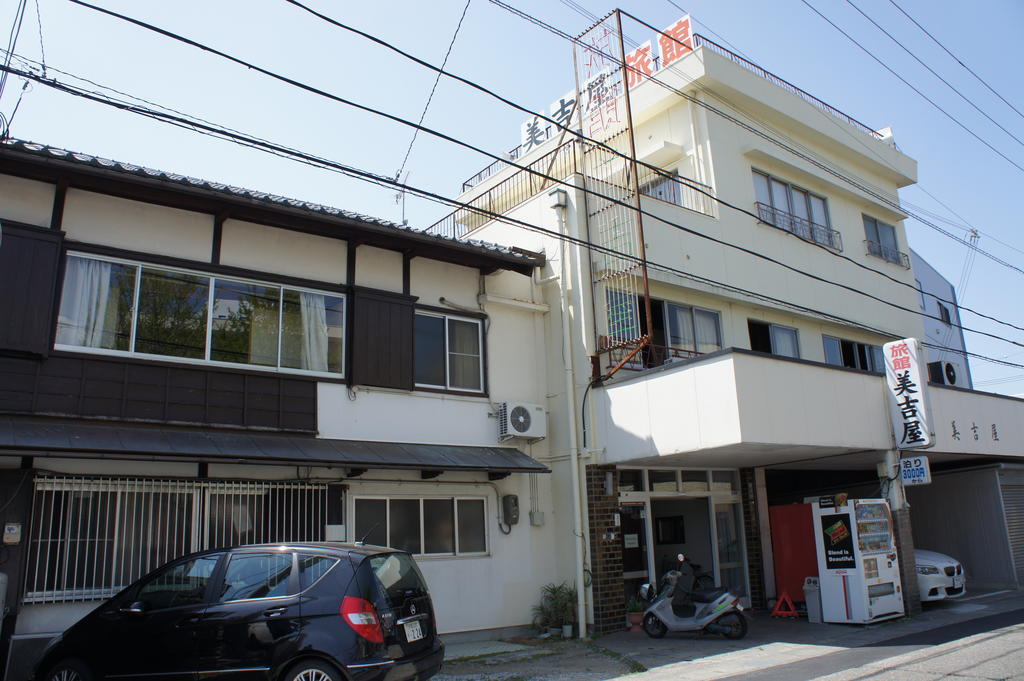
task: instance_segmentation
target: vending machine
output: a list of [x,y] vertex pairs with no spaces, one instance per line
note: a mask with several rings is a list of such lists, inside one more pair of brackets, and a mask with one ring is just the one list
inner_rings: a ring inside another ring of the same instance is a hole
[[902,616],[904,612],[903,597],[890,510],[885,499],[837,499],[833,497],[823,497],[812,503],[820,583],[820,595],[824,621],[839,623],[868,623]]

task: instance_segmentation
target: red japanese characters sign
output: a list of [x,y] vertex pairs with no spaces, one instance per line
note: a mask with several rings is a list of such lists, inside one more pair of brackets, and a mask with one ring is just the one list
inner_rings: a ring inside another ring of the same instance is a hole
[[935,443],[927,392],[927,381],[922,372],[920,340],[912,338],[887,343],[883,346],[886,374],[887,391],[889,396],[890,417],[897,449],[915,449],[932,447]]

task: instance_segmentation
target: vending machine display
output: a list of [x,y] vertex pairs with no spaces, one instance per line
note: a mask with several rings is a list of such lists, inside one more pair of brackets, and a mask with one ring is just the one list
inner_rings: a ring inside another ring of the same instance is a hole
[[890,510],[887,501],[882,499],[854,499],[837,506],[834,498],[828,497],[812,503],[820,583],[820,593],[824,621],[842,623],[868,623],[902,616],[904,609]]

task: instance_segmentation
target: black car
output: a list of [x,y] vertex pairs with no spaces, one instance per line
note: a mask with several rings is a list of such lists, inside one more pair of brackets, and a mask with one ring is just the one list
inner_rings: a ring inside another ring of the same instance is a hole
[[424,579],[410,554],[386,548],[336,543],[304,543],[281,545],[259,545],[207,551],[179,558],[142,578],[91,612],[50,644],[36,669],[34,681],[92,681],[100,679],[171,681],[361,681],[426,679],[440,671],[444,648],[437,635],[433,608]]

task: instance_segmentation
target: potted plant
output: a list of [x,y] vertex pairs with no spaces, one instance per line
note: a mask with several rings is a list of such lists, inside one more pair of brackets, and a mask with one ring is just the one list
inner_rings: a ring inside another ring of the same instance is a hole
[[546,629],[553,635],[561,635],[567,638],[572,636],[575,619],[577,594],[575,589],[564,583],[558,584],[547,584],[542,589],[541,602],[533,608],[534,626],[541,630]]
[[643,612],[646,610],[647,604],[638,597],[634,595],[627,603],[627,613],[628,621],[630,626],[629,631],[634,632],[638,632],[642,631]]

